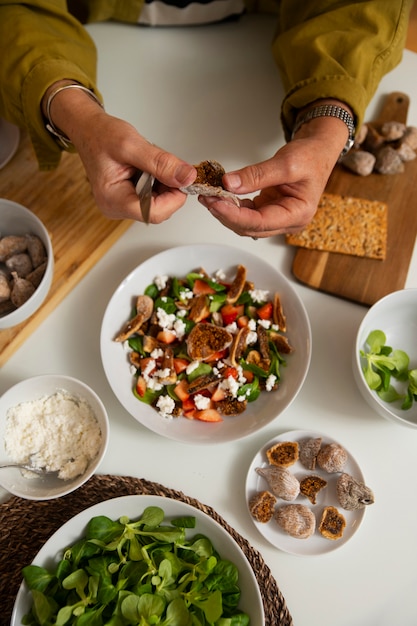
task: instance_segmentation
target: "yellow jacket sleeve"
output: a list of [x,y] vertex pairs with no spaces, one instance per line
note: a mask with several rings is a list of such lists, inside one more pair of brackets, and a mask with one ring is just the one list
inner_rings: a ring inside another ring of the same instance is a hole
[[[365,110],[383,75],[392,69],[401,59],[412,0],[269,0],[247,0],[248,9],[278,12],[278,26],[273,45],[273,52],[286,92],[282,107],[282,123],[288,140],[298,109],[319,98],[333,97],[346,102],[353,109],[358,125],[362,122]],[[87,22],[111,19],[136,23],[144,0],[28,0],[24,2],[0,0],[0,115],[28,131],[41,169],[53,169],[59,162],[61,150],[45,128],[40,105],[43,94],[51,84],[64,78],[74,79],[92,90],[100,97],[96,84],[96,49],[94,43],[80,21],[72,16],[68,9],[76,8],[79,19]]]
[[0,55],[2,60],[0,64],[0,116],[27,130],[29,134],[41,169],[52,169],[59,163],[61,150],[45,128],[45,124],[41,112],[41,99],[47,88],[56,81],[66,77],[78,81],[98,94],[95,83],[96,75],[96,52],[95,45],[82,25],[69,14],[64,0],[49,0],[27,1],[23,3],[0,0]]
[[382,77],[400,62],[406,38],[409,13],[414,0],[366,0],[346,1],[315,0],[311,2],[304,0],[281,0],[279,9],[278,28],[273,44],[273,54],[281,75],[286,93],[282,106],[282,121],[286,138],[290,138],[298,110],[317,99],[331,97],[346,102],[352,109],[355,115],[357,127],[362,123],[365,111]]

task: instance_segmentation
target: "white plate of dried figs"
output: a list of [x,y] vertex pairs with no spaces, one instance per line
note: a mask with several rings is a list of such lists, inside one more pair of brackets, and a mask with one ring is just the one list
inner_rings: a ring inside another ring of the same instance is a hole
[[274,546],[288,553],[303,556],[314,556],[328,553],[346,544],[357,531],[363,519],[366,508],[374,502],[374,495],[371,487],[367,485],[359,464],[345,446],[326,435],[314,431],[294,430],[275,437],[266,443],[255,456],[249,468],[246,481],[246,497],[249,514],[258,531]]

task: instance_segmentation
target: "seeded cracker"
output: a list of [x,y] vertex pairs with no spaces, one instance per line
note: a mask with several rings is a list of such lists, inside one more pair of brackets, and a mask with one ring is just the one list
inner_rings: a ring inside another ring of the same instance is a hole
[[334,194],[323,193],[317,211],[312,221],[300,232],[286,235],[286,242],[291,245],[309,249],[340,253],[382,260],[386,258],[387,236],[387,206],[384,202],[373,201]]

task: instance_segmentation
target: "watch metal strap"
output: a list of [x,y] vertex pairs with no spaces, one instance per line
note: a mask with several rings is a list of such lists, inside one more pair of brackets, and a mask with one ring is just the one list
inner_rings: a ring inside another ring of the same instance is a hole
[[353,145],[355,136],[355,126],[353,117],[348,111],[339,105],[325,104],[321,105],[318,105],[308,110],[298,118],[292,133],[292,138],[302,125],[318,117],[334,117],[344,122],[347,127],[349,135],[347,142],[340,156],[344,156],[350,149]]

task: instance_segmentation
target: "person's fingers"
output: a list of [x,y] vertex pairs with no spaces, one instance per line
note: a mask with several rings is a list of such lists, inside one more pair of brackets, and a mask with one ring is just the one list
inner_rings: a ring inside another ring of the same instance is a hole
[[227,190],[237,194],[246,194],[258,191],[280,183],[285,181],[289,181],[290,177],[286,171],[285,163],[280,167],[279,163],[280,157],[276,156],[270,159],[231,172],[227,172],[223,177],[223,184]]
[[[103,214],[110,219],[131,219],[137,221],[143,221],[142,211],[140,206],[140,202],[132,184],[127,179],[114,185],[98,198],[96,198],[98,204]],[[150,215],[150,223],[157,224],[164,222],[166,220],[185,203],[186,197],[183,193],[175,189],[165,188],[152,193],[152,201]]]
[[168,186],[176,188],[187,186],[193,182],[197,176],[197,172],[194,166],[177,157],[173,154],[148,142],[139,136],[140,145],[136,142],[129,147],[131,153],[128,157],[131,163],[141,170],[146,171],[153,175],[156,179]]

